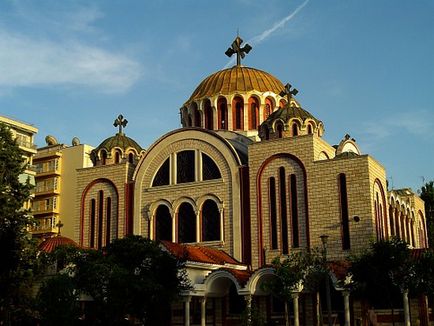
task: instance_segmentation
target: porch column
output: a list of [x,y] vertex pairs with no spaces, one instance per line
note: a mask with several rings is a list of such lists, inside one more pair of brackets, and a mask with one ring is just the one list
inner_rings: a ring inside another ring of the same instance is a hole
[[248,325],[251,325],[252,319],[251,321],[252,315],[252,310],[251,312],[252,306],[252,295],[250,294],[248,294],[244,296],[244,298],[246,302],[246,308],[248,315],[247,317],[248,321]]
[[200,297],[201,313],[201,326],[206,326],[206,297]]
[[345,326],[350,326],[350,305],[349,301],[350,291],[348,290],[343,290],[342,293],[344,300],[344,310],[345,322]]
[[299,326],[299,292],[293,292],[291,296],[292,296],[293,301],[294,319],[294,326]]
[[184,298],[185,315],[185,319],[184,324],[186,326],[190,326],[190,306],[191,296],[187,296],[185,297]]
[[408,295],[408,291],[407,289],[403,291],[403,296],[404,312],[404,316],[405,320],[404,325],[406,326],[410,326],[410,322],[409,305]]

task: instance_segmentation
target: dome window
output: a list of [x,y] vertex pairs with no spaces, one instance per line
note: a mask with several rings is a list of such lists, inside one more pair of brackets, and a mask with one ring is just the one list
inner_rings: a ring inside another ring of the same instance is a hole
[[121,155],[119,151],[115,151],[115,164],[119,164],[121,159]]
[[133,153],[129,153],[128,156],[128,162],[131,164],[135,163],[134,162],[134,155]]
[[278,138],[282,138],[283,136],[283,124],[280,122],[276,124],[276,129],[278,137]]
[[299,132],[298,131],[298,127],[297,123],[293,123],[292,128],[292,135],[294,136],[298,136]]
[[210,100],[206,99],[208,100],[205,100],[204,108],[205,120],[205,128],[209,130],[213,130],[213,109],[212,111]]
[[234,129],[237,130],[243,130],[244,128],[244,106],[243,99],[240,97],[235,97],[233,101],[233,108]]
[[227,130],[228,128],[227,124],[228,118],[227,103],[226,98],[222,97],[218,99],[218,105],[217,103],[218,111],[218,129]]
[[249,129],[254,130],[258,128],[259,114],[259,104],[256,98],[251,97],[249,100],[249,120],[250,126],[249,124]]
[[107,152],[104,150],[102,150],[101,153],[101,161],[102,165],[106,165],[107,161],[106,163],[107,159]]
[[313,129],[311,124],[308,124],[307,130],[308,134],[313,134]]

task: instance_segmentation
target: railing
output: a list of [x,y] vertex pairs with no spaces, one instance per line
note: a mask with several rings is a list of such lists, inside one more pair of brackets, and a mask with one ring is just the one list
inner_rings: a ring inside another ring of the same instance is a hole
[[31,142],[27,141],[21,140],[17,138],[16,141],[16,142],[19,146],[27,148],[36,149],[37,147],[36,145]]

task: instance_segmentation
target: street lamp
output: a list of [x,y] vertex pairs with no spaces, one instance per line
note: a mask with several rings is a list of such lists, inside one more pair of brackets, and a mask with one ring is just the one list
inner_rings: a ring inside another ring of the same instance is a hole
[[[330,285],[330,281],[328,273],[326,275],[326,301],[328,313],[328,326],[332,326],[331,307],[331,298]],[[324,264],[326,267],[327,259],[327,244],[329,236],[324,234],[320,236],[323,248],[323,256]]]

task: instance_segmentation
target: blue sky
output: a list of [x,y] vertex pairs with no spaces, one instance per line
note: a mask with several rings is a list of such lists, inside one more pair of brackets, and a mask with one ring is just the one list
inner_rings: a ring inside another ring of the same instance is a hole
[[285,83],[290,81],[299,91],[297,98],[302,106],[324,122],[326,130],[324,138],[334,145],[347,133],[356,139],[363,153],[369,153],[386,167],[390,184],[396,188],[409,186],[417,190],[424,180],[434,179],[434,1],[369,0],[311,1],[299,0],[165,1],[161,0],[135,1],[2,0],[0,4],[0,114],[5,115],[34,124],[40,130],[35,142],[43,147],[45,135],[52,134],[61,142],[69,144],[75,135],[83,142],[96,146],[104,139],[114,134],[113,120],[120,112],[130,121],[125,132],[146,148],[166,132],[179,127],[179,109],[203,78],[231,63],[224,54],[239,29],[241,37],[254,47],[242,64],[267,71]]

